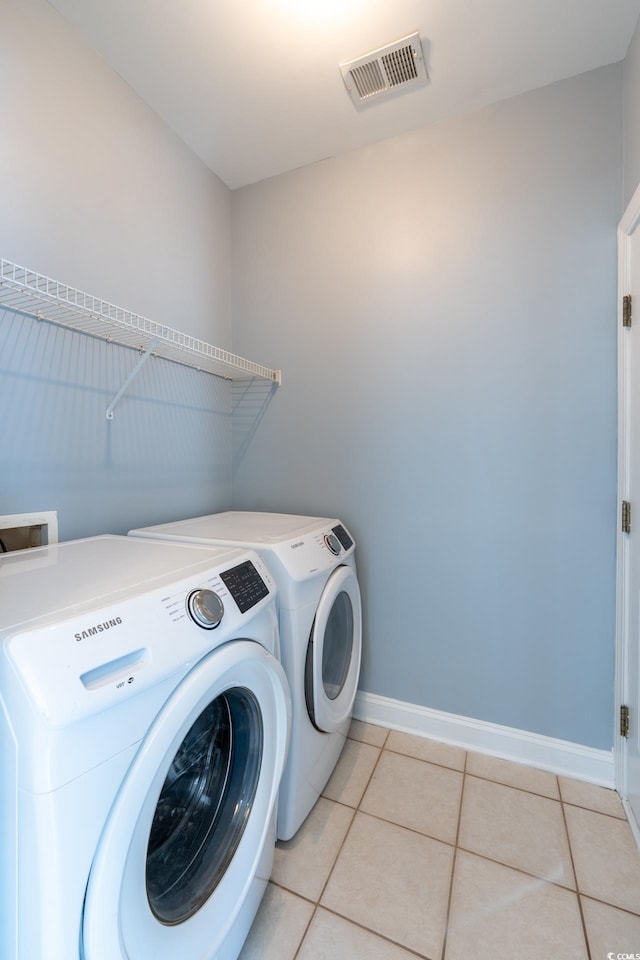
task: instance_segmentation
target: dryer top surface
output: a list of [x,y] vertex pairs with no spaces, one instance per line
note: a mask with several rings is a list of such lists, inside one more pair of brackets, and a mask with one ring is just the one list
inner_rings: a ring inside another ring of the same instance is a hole
[[337,519],[262,512],[229,511],[155,526],[132,532],[149,534],[154,533],[170,536],[175,535],[196,540],[218,540],[233,541],[246,546],[276,545],[317,531],[338,523]]

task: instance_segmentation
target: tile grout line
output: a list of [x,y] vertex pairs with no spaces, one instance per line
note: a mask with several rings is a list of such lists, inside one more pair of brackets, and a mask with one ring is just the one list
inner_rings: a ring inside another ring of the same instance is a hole
[[379,748],[379,754],[364,788],[358,804],[355,808],[342,804],[353,811],[353,815],[345,836],[337,851],[330,871],[314,906],[314,910],[296,951],[293,960],[297,960],[312,922],[319,910],[322,909],[348,923],[355,925],[366,932],[406,951],[420,960],[430,960],[425,954],[420,954],[403,944],[391,939],[385,935],[351,918],[341,914],[331,908],[321,904],[322,897],[330,881],[336,865],[355,821],[357,813],[360,812],[360,806],[382,757],[388,736],[388,732],[384,742]]
[[[312,923],[320,908],[320,901],[328,884],[331,877],[339,856],[343,848],[354,821],[357,808],[348,807],[346,804],[340,804],[354,811],[345,835],[337,851],[326,880],[316,900],[314,901],[301,897],[305,902],[312,903],[314,908],[294,954],[293,960],[297,960],[306,938]],[[281,888],[286,890],[296,896],[301,895],[279,884]],[[383,747],[378,748],[380,752],[373,769],[375,769],[382,753]],[[361,743],[365,742],[347,736],[345,739],[345,745],[347,739],[352,739],[354,742]],[[371,778],[368,779],[363,795],[367,788]],[[384,740],[384,743],[388,737],[388,730]],[[321,792],[320,797],[324,796]],[[325,797],[324,799],[330,799]]]
[[536,880],[549,886],[571,893],[577,893],[576,889],[557,882],[541,875],[528,871],[521,867],[510,864],[474,850],[459,845],[456,849],[469,854],[477,858],[504,868],[529,879]]
[[451,910],[453,895],[453,891],[455,872],[459,847],[458,846],[461,826],[462,812],[466,779],[467,775],[466,771],[468,759],[468,752],[465,752],[464,766],[462,773],[462,780],[459,804],[458,818],[451,869],[451,874],[444,927],[443,939],[441,951],[441,960],[445,960],[451,915]]
[[485,782],[492,783],[528,794],[533,796],[555,801],[560,803],[560,794],[558,789],[558,796],[551,796],[547,793],[538,792],[531,789],[486,776],[471,772],[467,772],[466,775]]
[[297,948],[293,956],[292,960],[297,960],[303,945],[312,923],[318,911],[319,904],[316,902],[308,922],[304,930]]
[[464,773],[464,765],[462,768],[453,766],[433,759],[426,759],[423,757],[419,757],[412,754],[393,749],[389,747],[385,747],[389,753],[395,756],[403,757],[436,766],[442,769],[445,769],[460,773]]
[[378,931],[374,930],[360,922],[337,912],[335,909],[319,904],[317,906],[334,916],[388,943],[421,960],[436,960],[436,958],[431,958],[425,954],[419,953],[412,948]]
[[[299,944],[295,952],[293,960],[297,960],[311,925],[321,906],[320,902],[333,873],[338,859],[351,830],[359,805],[355,808],[350,808],[353,812],[352,817],[343,839],[337,851],[332,864],[325,881],[314,904],[314,908]],[[362,797],[364,795],[382,754],[384,746],[379,749],[379,754],[374,765],[372,772],[363,792]],[[388,732],[385,738],[385,743],[388,736]],[[364,741],[353,741],[360,743]],[[348,807],[345,803],[341,805]]]
[[312,906],[316,906],[318,902],[292,889],[281,882],[270,878],[268,882],[275,887],[299,899]]
[[598,810],[591,807],[561,799],[563,806],[573,807],[580,810],[584,810],[588,812],[597,814],[599,816],[607,817],[612,820],[625,823],[629,823],[626,816],[621,817],[614,814],[608,813],[601,810]]
[[[329,883],[337,862],[342,851],[353,826],[363,798],[374,775],[383,753],[384,749],[384,745],[379,748],[379,754],[364,788],[361,796],[356,807],[350,807],[346,804],[341,804],[352,810],[353,814],[347,830],[343,839],[336,853],[330,870],[316,902],[319,905],[326,888]],[[332,798],[324,797],[329,800]],[[385,743],[387,738],[385,736]]]
[[[299,944],[294,955],[293,960],[297,960],[312,923],[318,912],[321,906],[320,901],[332,875],[339,856],[341,852],[352,827],[355,817],[356,810],[344,804],[343,805],[354,812],[353,813],[344,837],[337,851],[326,879],[315,901],[306,900],[313,904],[314,908]],[[294,893],[291,889],[289,892]]]
[[560,785],[559,778],[555,778],[558,780],[558,785],[561,801],[561,811],[569,852],[574,878],[576,890],[576,895],[581,923],[586,947],[588,960],[592,960],[591,952],[582,903],[580,887],[571,842],[564,802],[562,799],[562,793]]
[[609,901],[604,900],[592,894],[587,894],[583,893],[579,895],[582,898],[602,905],[625,914],[633,918],[640,919],[640,913],[636,913],[627,907],[620,906]]

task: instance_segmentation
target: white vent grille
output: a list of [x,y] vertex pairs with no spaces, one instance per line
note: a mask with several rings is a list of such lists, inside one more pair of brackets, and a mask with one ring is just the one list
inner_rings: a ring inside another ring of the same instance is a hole
[[416,86],[424,86],[428,81],[419,35],[417,32],[355,59],[340,64],[340,69],[346,86],[355,104],[360,106],[403,89],[408,90]]
[[350,77],[356,87],[359,98],[364,99],[384,91],[386,87],[384,76],[378,61],[372,61],[353,68],[350,72]]

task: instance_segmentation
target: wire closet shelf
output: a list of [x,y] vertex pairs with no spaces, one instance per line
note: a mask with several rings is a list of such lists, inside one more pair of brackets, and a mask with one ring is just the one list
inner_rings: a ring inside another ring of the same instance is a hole
[[230,380],[265,379],[277,385],[281,385],[281,371],[271,369],[141,316],[130,311],[9,261],[0,259],[0,306],[10,310],[125,346],[207,372]]

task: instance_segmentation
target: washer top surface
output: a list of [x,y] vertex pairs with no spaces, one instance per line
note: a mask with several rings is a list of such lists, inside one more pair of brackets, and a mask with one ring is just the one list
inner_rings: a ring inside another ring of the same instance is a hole
[[273,545],[288,541],[314,532],[339,521],[325,518],[262,512],[229,511],[145,528],[146,533],[170,533],[197,539],[233,540],[244,545]]
[[64,611],[79,605],[127,598],[148,590],[241,558],[247,552],[234,548],[136,539],[116,536],[99,536],[0,555],[0,632],[43,617],[57,617]]

